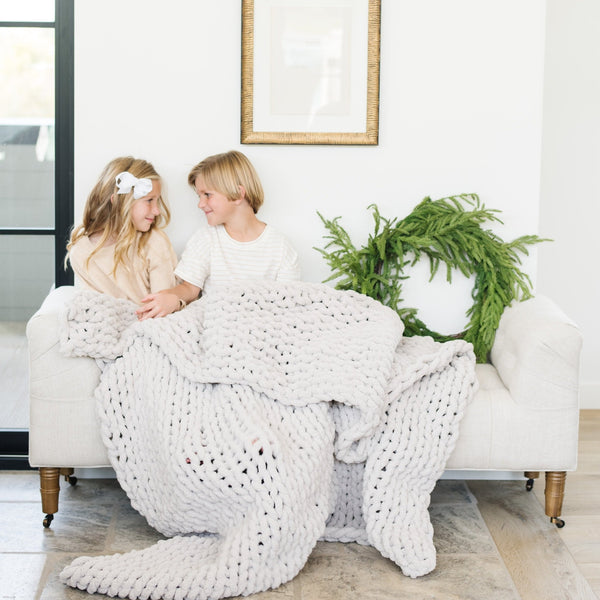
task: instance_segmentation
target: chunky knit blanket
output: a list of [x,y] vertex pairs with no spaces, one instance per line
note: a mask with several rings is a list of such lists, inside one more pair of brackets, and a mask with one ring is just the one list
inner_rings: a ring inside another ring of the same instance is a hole
[[369,543],[398,564],[404,574],[414,578],[432,571],[436,560],[432,528],[427,509],[432,490],[457,439],[460,419],[475,387],[474,358],[470,344],[460,341],[440,345],[429,338],[402,338],[403,326],[395,312],[363,295],[337,291],[325,285],[269,282],[219,289],[167,318],[136,322],[132,303],[91,292],[78,292],[63,319],[61,346],[66,354],[94,356],[102,365],[101,380],[96,392],[104,441],[119,481],[134,506],[152,526],[168,538],[148,548],[115,555],[78,558],[63,570],[60,580],[73,587],[118,597],[206,600],[254,593],[276,587],[294,577],[302,568],[318,539]]

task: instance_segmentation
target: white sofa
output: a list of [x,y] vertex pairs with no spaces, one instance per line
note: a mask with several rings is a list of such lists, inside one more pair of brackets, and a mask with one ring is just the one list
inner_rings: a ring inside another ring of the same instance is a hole
[[[547,297],[538,296],[507,308],[502,317],[491,354],[491,364],[476,365],[479,389],[461,421],[459,438],[446,466],[448,470],[468,478],[466,471],[517,471],[526,473],[528,490],[541,471],[546,473],[545,512],[558,527],[564,526],[561,514],[566,472],[576,469],[578,434],[578,388],[581,336],[575,324]],[[29,461],[32,467],[39,467],[44,527],[49,526],[58,508],[60,475],[74,484],[73,468],[109,466],[95,411],[93,392],[99,380],[99,370],[94,359],[61,356],[58,346],[60,310],[75,291],[72,286],[53,289],[27,325],[30,361],[30,434]]]

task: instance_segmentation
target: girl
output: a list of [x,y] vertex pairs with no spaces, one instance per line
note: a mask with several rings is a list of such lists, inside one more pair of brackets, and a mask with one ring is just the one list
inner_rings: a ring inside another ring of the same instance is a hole
[[67,246],[67,257],[80,281],[85,287],[120,298],[127,298],[138,304],[150,293],[173,287],[177,283],[174,274],[177,258],[168,237],[160,229],[168,224],[170,217],[168,205],[162,195],[160,176],[149,162],[131,157],[120,157],[111,161],[104,169],[98,181],[92,190],[85,205],[82,224],[74,228]]

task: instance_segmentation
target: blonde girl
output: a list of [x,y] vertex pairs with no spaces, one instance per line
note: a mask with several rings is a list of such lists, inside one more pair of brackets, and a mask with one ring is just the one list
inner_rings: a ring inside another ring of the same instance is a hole
[[114,159],[104,169],[88,197],[84,210],[82,223],[73,230],[67,248],[67,257],[80,283],[85,287],[120,298],[127,298],[139,304],[146,295],[175,286],[176,280],[173,272],[178,259],[168,238],[161,228],[167,225],[170,219],[170,212],[166,201],[162,194],[161,178],[149,162],[128,156]]

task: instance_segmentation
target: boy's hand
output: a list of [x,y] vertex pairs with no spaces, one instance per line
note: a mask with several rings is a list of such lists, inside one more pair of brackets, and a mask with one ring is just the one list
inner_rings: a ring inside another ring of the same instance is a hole
[[140,301],[144,304],[136,310],[137,319],[141,321],[148,318],[163,317],[178,310],[180,305],[179,297],[175,294],[167,291],[162,291],[154,294],[150,294]]

